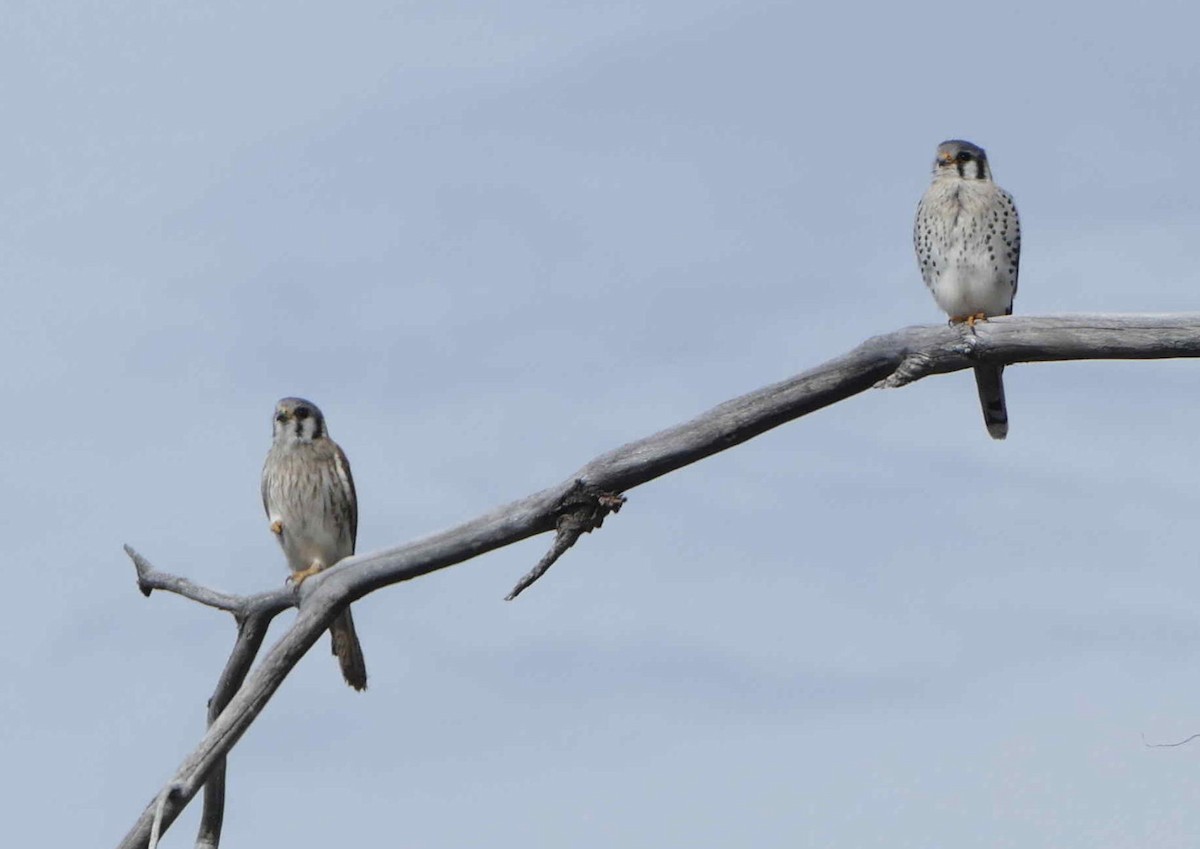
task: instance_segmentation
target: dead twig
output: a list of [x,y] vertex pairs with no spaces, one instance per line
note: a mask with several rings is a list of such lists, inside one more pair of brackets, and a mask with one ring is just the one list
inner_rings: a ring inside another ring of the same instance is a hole
[[577,490],[569,494],[556,523],[556,535],[549,551],[529,572],[520,579],[504,600],[512,601],[537,580],[584,534],[601,527],[604,519],[608,514],[618,512],[626,500],[624,496],[617,493],[599,491],[577,480]]

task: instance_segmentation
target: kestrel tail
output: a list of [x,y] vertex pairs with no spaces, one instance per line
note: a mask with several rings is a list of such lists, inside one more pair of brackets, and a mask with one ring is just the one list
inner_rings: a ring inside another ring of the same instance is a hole
[[[341,448],[329,438],[323,415],[317,406],[301,398],[283,398],[275,407],[272,444],[262,472],[262,497],[271,530],[280,542],[295,584],[355,553],[357,527],[357,500],[349,463]],[[337,656],[346,682],[356,690],[364,690],[368,683],[363,655],[349,607],[330,626],[333,653]]]
[[[1012,197],[994,182],[985,150],[969,142],[953,139],[937,146],[931,183],[918,207],[914,229],[914,245],[922,276],[937,303],[954,323],[1010,314],[1017,289],[1021,238],[1018,214]],[[1004,439],[1009,429],[1002,375],[1004,366],[980,365],[974,371],[985,423],[992,438]]]

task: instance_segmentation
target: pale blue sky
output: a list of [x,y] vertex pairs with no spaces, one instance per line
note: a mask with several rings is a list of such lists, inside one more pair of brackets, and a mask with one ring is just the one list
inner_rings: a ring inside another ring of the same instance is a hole
[[[114,845],[202,733],[206,701],[234,635],[226,617],[169,596],[140,597],[120,544],[130,542],[162,568],[239,593],[279,586],[287,572],[260,510],[258,478],[276,398],[299,393],[319,403],[353,464],[360,496],[360,551],[403,543],[560,480],[596,454],[841,353],[874,333],[942,320],[911,258],[910,225],[938,141],[962,136],[988,148],[996,179],[1016,196],[1025,231],[1018,313],[1196,310],[1200,254],[1200,69],[1191,4],[1157,3],[1117,11],[1086,3],[845,5],[837,10],[759,2],[557,3],[9,3],[0,32],[2,102],[0,379],[6,402],[2,520],[8,541],[6,648],[0,655],[0,748],[10,779],[6,832],[13,845]],[[1033,365],[1008,370],[1009,440],[988,439],[968,374],[858,397],[630,493],[629,504],[514,604],[501,599],[550,542],[543,537],[365,599],[355,609],[372,683],[365,696],[345,688],[324,641],[298,668],[232,755],[226,845],[665,847],[1194,847],[1200,834],[1198,751],[1143,747],[1200,731],[1200,617],[1195,546],[1200,365],[1170,362]],[[190,809],[163,845],[191,846],[198,811]]]

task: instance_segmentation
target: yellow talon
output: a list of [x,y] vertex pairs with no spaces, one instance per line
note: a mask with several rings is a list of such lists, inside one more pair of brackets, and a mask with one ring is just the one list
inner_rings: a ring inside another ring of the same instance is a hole
[[952,325],[965,323],[972,329],[977,322],[988,320],[985,312],[981,311],[973,314],[962,316],[952,316],[948,321]]
[[281,535],[283,530],[283,526],[281,520],[276,520],[271,523],[269,527],[271,532],[276,535]]
[[321,571],[323,567],[320,563],[315,563],[308,568],[292,574],[290,580],[293,585],[298,588],[305,580]]

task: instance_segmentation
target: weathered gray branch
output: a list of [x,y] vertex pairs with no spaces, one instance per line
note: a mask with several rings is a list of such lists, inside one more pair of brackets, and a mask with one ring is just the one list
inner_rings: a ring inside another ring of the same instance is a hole
[[[231,613],[237,622],[237,639],[208,704],[207,720],[209,727],[215,721],[244,680],[260,649],[273,616],[297,604],[296,594],[288,587],[251,596],[240,596],[223,593],[198,585],[185,578],[159,571],[137,551],[126,544],[125,551],[134,563],[141,592],[148,597],[154,589],[168,591],[208,606]],[[196,849],[218,849],[223,824],[225,791],[225,759],[223,755],[213,766],[205,782],[202,816],[195,845]],[[155,814],[163,831],[167,826],[166,809],[179,790],[169,784],[157,797]]]
[[[620,493],[743,442],[773,428],[876,386],[900,386],[930,375],[970,368],[981,362],[1008,364],[1023,362],[1104,359],[1150,359],[1200,356],[1200,314],[1114,315],[997,318],[974,327],[912,327],[870,339],[852,351],[794,377],[728,401],[687,422],[626,445],[593,460],[559,484],[449,530],[390,550],[353,556],[302,584],[299,616],[211,724],[197,748],[183,762],[168,786],[175,787],[164,806],[162,828],[166,829],[249,726],[289,672],[345,605],[381,587],[409,580],[556,528],[559,517],[570,514],[579,492]],[[157,795],[119,845],[124,849],[147,846]],[[163,587],[219,608],[220,594],[204,594],[190,584]]]
[[138,578],[138,586],[143,595],[149,597],[154,590],[168,591],[208,606],[235,614],[245,606],[245,598],[215,591],[195,584],[188,579],[162,572],[158,570],[129,545],[125,545],[124,550],[134,563]]
[[[273,612],[264,609],[255,611],[238,621],[238,630],[236,642],[208,705],[207,720],[209,727],[214,723],[245,679],[266,635],[270,621],[277,611]],[[209,772],[204,788],[204,797],[201,820],[195,845],[196,849],[215,849],[219,846],[224,816],[226,759],[222,755]]]

